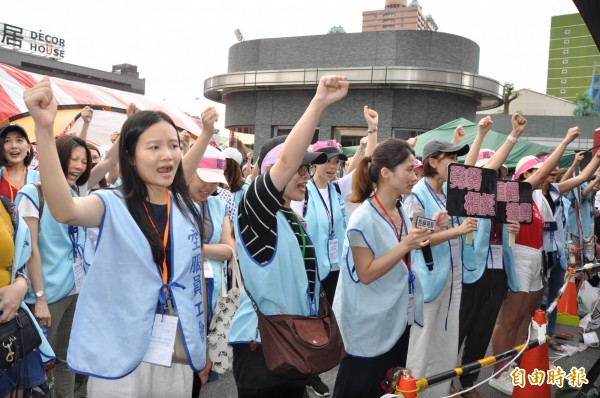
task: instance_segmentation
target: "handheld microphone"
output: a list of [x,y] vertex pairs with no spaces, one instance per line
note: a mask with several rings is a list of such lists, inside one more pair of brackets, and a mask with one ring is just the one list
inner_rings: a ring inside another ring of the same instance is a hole
[[[433,231],[431,225],[435,226],[435,221],[430,219],[425,218],[424,210],[418,210],[413,213],[413,215],[415,222],[415,226],[419,228],[427,228]],[[433,271],[434,265],[431,249],[429,244],[420,249],[422,252],[424,257],[425,263],[429,271]]]

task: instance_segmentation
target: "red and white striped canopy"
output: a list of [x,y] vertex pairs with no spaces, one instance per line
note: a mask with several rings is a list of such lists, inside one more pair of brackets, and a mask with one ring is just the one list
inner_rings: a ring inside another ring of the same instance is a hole
[[[100,144],[110,144],[109,137],[112,132],[119,129],[126,118],[125,111],[129,104],[133,103],[141,110],[159,110],[168,114],[179,128],[189,131],[194,136],[201,134],[201,126],[196,120],[178,109],[166,103],[153,100],[143,95],[121,91],[85,83],[71,81],[50,76],[54,96],[58,104],[59,112],[55,125],[55,133],[59,134],[66,129],[72,129],[78,132],[82,123],[81,118],[74,120],[81,109],[86,106],[96,109],[88,134],[89,139]],[[22,125],[28,132],[31,141],[35,141],[33,125],[23,100],[23,94],[26,89],[32,87],[41,79],[42,75],[23,71],[5,64],[0,64],[0,125],[15,123]]]

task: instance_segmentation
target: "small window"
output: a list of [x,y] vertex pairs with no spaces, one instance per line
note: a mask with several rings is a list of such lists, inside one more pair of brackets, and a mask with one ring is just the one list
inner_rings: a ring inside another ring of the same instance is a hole
[[565,29],[564,33],[566,34],[570,34],[571,33],[570,29]]
[[569,54],[569,50],[568,49],[564,49],[563,52],[563,54]]
[[570,40],[569,39],[565,39],[564,42],[564,44],[569,44],[570,42]]
[[562,62],[564,64],[568,64],[568,60],[567,59],[563,59]]
[[566,84],[567,83],[567,79],[561,79],[561,84]]
[[566,89],[561,89],[560,92],[561,94],[565,94],[566,93]]
[[563,69],[562,72],[562,74],[567,74],[567,70],[565,69]]

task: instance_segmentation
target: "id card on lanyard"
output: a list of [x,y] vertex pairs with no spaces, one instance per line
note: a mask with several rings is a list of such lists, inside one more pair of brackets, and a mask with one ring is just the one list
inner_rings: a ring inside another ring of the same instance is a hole
[[81,255],[79,246],[78,241],[78,237],[79,231],[77,226],[68,225],[68,230],[69,236],[72,246],[72,250],[71,254],[72,260],[72,266],[75,284],[75,289],[78,294],[81,290],[85,280],[86,273],[83,264],[83,260]]
[[487,269],[503,269],[503,248],[502,244],[490,244],[490,248],[491,260],[487,262]]
[[171,365],[178,324],[178,317],[164,314],[155,314],[151,335],[150,343],[142,361],[163,366],[170,367]]
[[328,183],[327,187],[327,191],[329,206],[328,206],[320,192],[314,180],[311,180],[314,185],[319,193],[319,197],[325,209],[328,216],[328,259],[331,266],[337,265],[339,261],[338,250],[338,245],[339,243],[337,238],[335,235],[334,226],[333,201],[331,195],[331,188]]
[[[414,285],[415,277],[411,269],[411,261],[410,250],[403,259],[408,272],[408,297],[407,320],[407,325],[411,326],[414,322],[415,316],[415,304]],[[375,193],[374,198],[385,214],[388,219],[389,223],[392,227],[399,243],[401,240],[400,232],[397,228],[392,218],[387,211],[378,198]],[[408,235],[408,231],[407,226],[401,211],[398,207],[398,212],[400,216],[406,235]]]
[[[151,340],[147,351],[142,361],[165,366],[171,366],[178,324],[178,318],[174,312],[172,315],[161,313],[155,314],[151,335]],[[171,200],[168,190],[166,193],[167,215],[167,220],[162,238],[164,254],[162,266],[160,273],[163,285],[167,285],[169,281],[167,261],[167,247],[169,239],[170,220],[171,210]],[[148,210],[147,206],[144,204],[147,215],[157,235],[162,237]],[[162,293],[168,296],[168,291],[165,286]]]

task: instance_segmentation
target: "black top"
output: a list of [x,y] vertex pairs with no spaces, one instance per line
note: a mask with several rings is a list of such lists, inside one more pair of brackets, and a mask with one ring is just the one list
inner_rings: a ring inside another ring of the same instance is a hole
[[[154,204],[147,202],[148,210],[153,222],[157,229],[159,234],[159,239],[162,244],[164,237],[164,232],[166,227],[167,219],[167,204],[161,205]],[[170,254],[171,234],[169,234],[167,244],[166,251],[167,273],[167,281],[171,280],[170,279],[171,257]],[[162,264],[157,264],[158,271],[162,276]]]
[[[266,174],[258,176],[249,187],[239,205],[238,212],[238,222],[244,244],[252,257],[261,264],[267,263],[274,256],[277,237],[277,212],[281,210],[297,238],[299,246],[302,247],[302,236],[300,230],[303,226],[299,225],[291,209],[283,207],[284,200],[282,195],[273,184],[268,171]],[[316,266],[316,255],[314,247],[305,231],[306,245],[304,263],[309,283],[311,299],[314,295]]]

